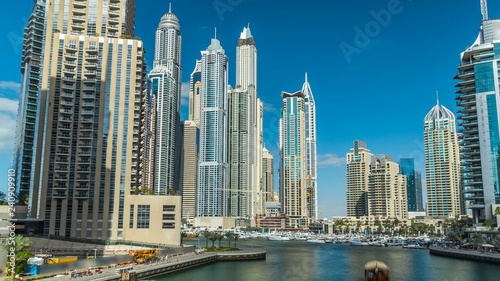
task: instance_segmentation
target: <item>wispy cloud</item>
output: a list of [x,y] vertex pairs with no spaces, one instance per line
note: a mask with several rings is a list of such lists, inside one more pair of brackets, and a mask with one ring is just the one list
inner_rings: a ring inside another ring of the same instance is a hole
[[181,86],[181,105],[188,105],[189,101],[189,94],[190,86],[190,82],[183,82]]
[[275,104],[264,102],[263,100],[263,110],[266,112],[276,112],[277,110],[274,105]]
[[0,97],[0,152],[12,151],[15,137],[16,123],[18,102],[16,100]]
[[338,157],[337,155],[333,154],[326,154],[324,155],[318,155],[318,158],[319,160],[317,164],[319,165],[317,166],[340,166],[346,163],[346,158],[344,157]]
[[9,90],[18,91],[20,86],[20,83],[12,81],[0,81],[0,89]]

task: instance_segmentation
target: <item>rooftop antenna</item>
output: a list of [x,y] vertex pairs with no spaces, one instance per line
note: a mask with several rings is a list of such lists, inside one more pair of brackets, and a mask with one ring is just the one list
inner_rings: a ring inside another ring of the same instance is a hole
[[437,89],[436,91],[436,95],[437,105],[439,105],[439,95]]
[[169,13],[171,13],[171,2],[169,2]]
[[217,39],[217,36],[216,38],[217,34],[217,28],[215,27],[214,35],[214,39]]
[[488,13],[487,0],[481,0],[481,12],[483,17],[483,21],[486,20],[488,20]]
[[307,84],[308,80],[308,75],[306,71],[305,73],[305,81]]

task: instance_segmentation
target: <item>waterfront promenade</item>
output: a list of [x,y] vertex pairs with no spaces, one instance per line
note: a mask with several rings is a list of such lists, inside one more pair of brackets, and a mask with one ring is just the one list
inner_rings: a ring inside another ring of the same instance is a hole
[[[157,262],[149,264],[133,264],[125,265],[125,267],[132,266],[136,276],[136,280],[140,280],[194,267],[219,261],[251,260],[256,259],[265,259],[266,255],[266,250],[262,249],[243,249],[245,250],[218,252],[206,252],[197,254],[192,252],[174,256],[168,256]],[[113,268],[103,269],[102,273],[86,276],[72,277],[69,275],[62,275],[58,277],[47,278],[42,280],[52,281],[59,280],[77,280],[81,281],[92,280],[100,280],[104,281],[117,280],[121,280],[121,275],[116,272],[116,269],[121,267],[111,267]],[[31,278],[38,277],[39,275],[32,277],[25,277],[25,280]],[[81,272],[87,269],[76,269]]]
[[429,248],[430,254],[448,257],[462,259],[494,263],[500,264],[500,253],[491,252],[488,250],[476,250],[460,248],[459,249],[451,247],[433,246]]

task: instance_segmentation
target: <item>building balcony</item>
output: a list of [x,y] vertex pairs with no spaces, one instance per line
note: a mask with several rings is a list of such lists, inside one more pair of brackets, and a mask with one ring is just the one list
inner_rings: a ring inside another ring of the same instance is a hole
[[86,86],[82,87],[82,90],[86,92],[89,91],[94,91],[97,89],[93,86]]
[[86,55],[85,58],[86,60],[91,61],[95,61],[99,58],[98,57],[97,55]]
[[82,98],[87,99],[93,99],[96,97],[92,94],[84,93],[86,94],[82,95]]
[[74,7],[77,8],[85,8],[87,3],[86,4],[86,0],[74,0],[73,3]]
[[61,117],[57,119],[60,121],[63,122],[67,123],[65,122],[72,122],[72,119],[67,117]]
[[99,50],[95,47],[88,47],[84,50],[88,53],[97,53],[98,51]]
[[92,134],[83,134],[78,137],[81,139],[92,139]]
[[66,193],[56,193],[55,195],[54,193],[52,197],[58,199],[66,199]]
[[71,126],[66,124],[67,125],[59,125],[58,128],[59,130],[64,131],[72,130],[72,127]]
[[460,72],[453,78],[456,79],[466,80],[470,79],[474,77],[474,71],[463,71],[465,72]]
[[73,16],[72,19],[74,23],[78,23],[85,22],[86,18],[82,16]]
[[120,9],[120,5],[116,3],[111,3],[108,5],[111,10],[115,10]]
[[94,84],[98,81],[94,78],[85,78],[87,79],[83,79],[82,82],[84,82],[86,84]]
[[71,22],[71,26],[73,30],[78,32],[83,30],[85,28],[84,24],[78,23],[73,22],[72,24]]
[[[93,129],[93,127],[89,126],[82,126],[84,127],[80,127],[80,131],[92,131]],[[81,145],[82,147],[86,145]],[[89,144],[88,146],[90,146]]]
[[475,89],[475,85],[473,86],[468,86],[462,87],[456,91],[457,94],[470,93],[471,93],[475,92],[476,88]]
[[[57,142],[57,146],[70,146],[70,143],[68,142],[64,142],[62,141],[58,143]],[[67,162],[67,159],[65,159],[65,162]],[[56,161],[57,163],[57,160]]]
[[75,199],[78,199],[83,200],[88,199],[88,195],[85,193],[78,193],[75,195]]
[[475,79],[467,79],[469,80],[465,80],[461,81],[454,86],[456,87],[466,87],[475,86]]
[[119,30],[119,26],[117,25],[109,25],[107,26],[109,31],[113,32],[117,32]]
[[97,67],[97,63],[85,63],[85,64],[84,66],[88,69],[96,69]]
[[119,18],[115,18],[111,17],[109,18],[108,19],[109,25],[115,25],[119,23]]
[[119,10],[109,10],[108,13],[109,16],[112,17],[119,17],[120,15],[120,14]]
[[93,115],[94,113],[94,111],[88,110],[85,110],[81,111],[81,114],[84,115]]
[[53,189],[62,190],[66,190],[67,188],[67,186],[65,185],[55,185],[54,184]]
[[88,71],[84,71],[84,74],[88,77],[92,76],[96,76],[97,72],[94,70],[86,70]]
[[91,118],[81,118],[80,121],[82,123],[93,123],[93,119]]
[[86,9],[85,9],[76,8],[72,9],[74,15],[85,15],[86,13]]

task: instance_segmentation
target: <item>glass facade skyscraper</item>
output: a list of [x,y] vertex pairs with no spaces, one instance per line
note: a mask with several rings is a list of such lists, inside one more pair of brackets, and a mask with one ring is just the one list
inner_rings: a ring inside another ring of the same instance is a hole
[[209,47],[202,54],[201,72],[202,76],[201,83],[202,90],[201,95],[200,110],[201,114],[200,119],[200,145],[199,150],[200,154],[199,159],[197,193],[197,217],[223,217],[228,215],[228,172],[227,149],[227,122],[228,100],[227,96],[228,76],[228,59],[218,39],[212,39]]
[[499,117],[500,94],[499,86],[500,36],[500,19],[489,20],[483,11],[483,19],[478,37],[473,44],[460,54],[460,65],[455,79],[459,79],[456,94],[460,130],[463,173],[463,182],[465,199],[467,208],[471,209],[475,222],[481,222],[487,219],[494,220],[492,206],[500,203],[500,137]]
[[400,158],[400,173],[406,176],[407,180],[407,200],[408,200],[407,204],[409,212],[419,212],[424,211],[423,204],[422,186],[421,181],[419,178],[420,175],[415,170],[414,158]]

